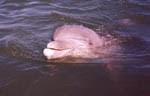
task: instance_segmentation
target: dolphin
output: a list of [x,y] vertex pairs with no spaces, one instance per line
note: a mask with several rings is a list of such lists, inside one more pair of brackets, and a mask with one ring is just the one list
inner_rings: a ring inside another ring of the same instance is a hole
[[64,25],[56,29],[53,36],[53,41],[52,41],[48,43],[46,48],[43,50],[43,54],[48,58],[46,59],[55,59],[67,57],[84,58],[96,58],[100,56],[97,53],[99,48],[103,46],[105,42],[105,39],[100,37],[95,31],[82,25]]

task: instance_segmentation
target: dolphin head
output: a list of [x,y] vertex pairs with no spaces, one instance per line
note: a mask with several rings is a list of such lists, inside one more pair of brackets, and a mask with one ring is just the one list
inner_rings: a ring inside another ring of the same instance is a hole
[[97,54],[96,56],[93,50],[86,41],[78,40],[73,40],[75,39],[71,40],[71,39],[67,41],[56,41],[58,40],[54,41],[53,41],[47,44],[47,49],[46,47],[43,51],[43,53],[47,58],[48,59],[57,59],[67,57],[83,58],[85,57],[86,58],[97,57]]

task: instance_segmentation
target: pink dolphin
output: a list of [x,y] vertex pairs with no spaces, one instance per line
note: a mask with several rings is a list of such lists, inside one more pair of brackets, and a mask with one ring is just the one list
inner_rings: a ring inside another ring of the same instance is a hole
[[103,46],[105,41],[104,38],[100,38],[98,34],[91,29],[88,28],[81,25],[65,25],[63,26],[58,28],[54,33],[53,40],[55,41],[52,41],[47,44],[47,48],[44,49],[43,52],[47,59],[54,59],[66,57],[68,56],[80,58],[94,58],[99,56],[96,53],[97,50],[98,52],[98,48]]

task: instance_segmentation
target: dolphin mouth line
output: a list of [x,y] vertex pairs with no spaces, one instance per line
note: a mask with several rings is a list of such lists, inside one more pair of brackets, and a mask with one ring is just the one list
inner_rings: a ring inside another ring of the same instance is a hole
[[47,49],[59,51],[62,51],[62,49],[51,48],[47,48]]
[[45,48],[48,49],[58,51],[62,51],[67,50],[69,49],[63,49],[51,48]]

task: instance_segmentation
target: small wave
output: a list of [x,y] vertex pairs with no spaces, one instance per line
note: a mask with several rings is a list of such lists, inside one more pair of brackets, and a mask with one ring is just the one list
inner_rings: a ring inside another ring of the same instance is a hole
[[[6,36],[0,39],[0,45],[1,43],[0,50],[1,48],[0,53],[3,54],[9,54],[7,55],[11,56],[24,59],[29,59],[36,60],[41,61],[39,60],[43,61],[44,57],[43,59],[42,50],[41,48],[41,51],[35,48],[35,46],[39,46],[38,45],[34,45],[34,42],[33,41],[29,41],[28,43],[23,40],[19,39],[21,38],[17,36],[17,37],[14,35],[9,35],[7,36]],[[25,39],[27,39],[26,37]],[[30,48],[29,46],[30,44]]]
[[64,9],[72,10],[83,11],[89,11],[94,10],[100,7],[97,6],[93,6],[89,7],[90,6],[80,8],[78,7],[72,7],[68,6],[70,7],[58,5],[59,4],[53,4],[51,3],[48,5],[53,6],[57,8]]
[[128,3],[140,6],[149,7],[150,9],[149,4],[150,6],[150,1],[146,0],[141,1],[143,0],[127,0]]

